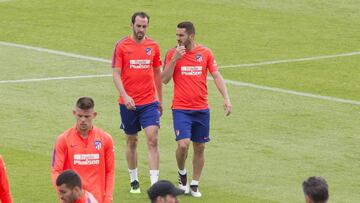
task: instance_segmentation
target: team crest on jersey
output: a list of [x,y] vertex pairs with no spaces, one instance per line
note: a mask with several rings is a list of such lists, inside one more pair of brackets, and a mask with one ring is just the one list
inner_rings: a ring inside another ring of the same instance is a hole
[[202,62],[203,58],[202,60],[202,55],[200,54],[196,54],[196,57],[195,58],[197,62]]
[[146,48],[146,53],[149,57],[151,55],[152,51],[152,49],[150,48]]
[[100,150],[102,148],[102,144],[100,140],[96,140],[94,143],[95,148],[98,150]]
[[176,136],[179,136],[180,134],[180,130],[176,130],[175,134],[176,132]]

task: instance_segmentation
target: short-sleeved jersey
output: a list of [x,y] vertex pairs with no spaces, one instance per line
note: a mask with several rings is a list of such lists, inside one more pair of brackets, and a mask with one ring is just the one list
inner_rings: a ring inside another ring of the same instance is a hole
[[113,191],[114,187],[115,168],[114,153],[114,148],[112,138],[110,135],[100,129],[93,126],[92,130],[89,130],[87,139],[83,138],[75,127],[70,128],[58,137],[55,146],[52,164],[52,174],[53,182],[56,188],[56,180],[59,174],[65,170],[72,169],[78,173],[82,180],[83,188],[93,194],[99,203],[105,203],[112,202]]
[[[201,45],[197,45],[195,48],[190,51],[186,50],[185,54],[182,58],[177,61],[175,66],[173,75],[174,87],[174,92],[172,105],[172,109],[195,110],[202,110],[208,108],[207,75],[207,71],[213,72],[218,70],[216,62],[212,53],[210,49]],[[173,48],[168,51],[164,63],[166,69],[166,63],[170,62],[176,48]]]
[[0,156],[0,197],[1,203],[13,203],[10,191],[8,179],[6,169],[5,164],[1,155]]
[[93,195],[89,192],[85,190],[82,191],[84,191],[83,196],[79,199],[73,202],[76,203],[98,203],[98,202]]
[[[125,90],[128,95],[133,98],[135,105],[142,105],[151,103],[156,101],[154,78],[154,68],[159,68],[162,64],[160,57],[160,50],[159,46],[156,42],[151,39],[147,37],[140,43],[136,43],[131,37],[125,37],[116,44],[115,49],[113,55],[112,68],[121,68],[121,80],[123,84]],[[120,105],[124,103],[122,98],[120,95],[119,101]]]

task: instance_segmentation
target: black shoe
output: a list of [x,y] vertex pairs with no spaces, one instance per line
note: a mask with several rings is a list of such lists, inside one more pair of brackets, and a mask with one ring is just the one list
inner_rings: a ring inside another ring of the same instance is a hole
[[137,180],[133,180],[135,181],[131,182],[131,186],[130,193],[132,193],[136,194],[141,193],[139,182]]
[[183,192],[186,194],[190,193],[189,192],[189,187],[187,183],[187,177],[186,173],[185,175],[180,175],[182,174],[178,173],[178,180],[179,186],[178,188],[185,191]]

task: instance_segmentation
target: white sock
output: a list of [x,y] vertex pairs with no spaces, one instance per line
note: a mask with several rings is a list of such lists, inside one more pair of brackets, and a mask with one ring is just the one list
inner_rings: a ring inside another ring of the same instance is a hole
[[159,174],[159,170],[150,170],[150,175],[151,185],[152,185],[158,181]]
[[132,182],[136,180],[138,181],[138,177],[137,168],[133,169],[128,169],[130,177],[130,182]]
[[198,186],[199,185],[199,181],[193,180],[192,179],[190,186],[196,186],[194,185]]
[[187,171],[186,172],[186,168],[182,169],[184,170],[179,169],[178,171],[180,175],[186,175]]

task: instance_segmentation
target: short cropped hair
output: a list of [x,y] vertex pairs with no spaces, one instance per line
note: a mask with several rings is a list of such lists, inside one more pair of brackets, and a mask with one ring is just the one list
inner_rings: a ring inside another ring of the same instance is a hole
[[139,16],[142,18],[146,18],[148,19],[148,23],[150,22],[150,18],[148,14],[144,12],[140,11],[141,12],[135,12],[132,16],[131,21],[133,25],[135,22],[136,17]]
[[325,179],[321,177],[311,176],[313,177],[310,177],[302,183],[303,190],[305,195],[309,197],[314,203],[322,203],[327,201],[329,196],[328,189],[328,185]]
[[90,97],[82,97],[78,99],[76,103],[76,107],[81,108],[79,109],[86,110],[93,109],[95,105],[93,99]]
[[187,31],[185,32],[190,35],[191,34],[195,34],[195,28],[192,22],[188,21],[186,21],[179,23],[177,26],[177,28],[183,28]]
[[78,187],[82,188],[82,182],[80,177],[75,171],[71,170],[65,170],[57,177],[56,184],[58,186],[62,186],[60,185],[65,184],[67,188],[73,189],[74,187]]

